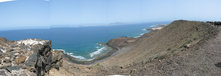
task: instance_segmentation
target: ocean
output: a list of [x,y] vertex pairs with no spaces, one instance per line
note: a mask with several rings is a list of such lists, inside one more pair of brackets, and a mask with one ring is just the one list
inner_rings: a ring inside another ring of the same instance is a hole
[[162,24],[167,24],[167,22],[158,22],[156,23],[152,23],[132,24],[124,25],[104,26],[100,26],[80,27],[61,27],[46,29],[34,29],[16,30],[0,31],[0,37],[4,37],[8,39],[9,40],[14,40],[33,39],[38,39],[51,40],[52,42],[52,48],[55,49],[60,49],[66,51],[64,52],[76,58],[83,60],[88,60],[92,59],[98,55],[108,50],[105,46],[97,44],[100,43],[104,43],[108,42],[108,40],[118,37],[136,37],[140,36],[145,33],[149,32],[149,31],[144,29],[149,28],[158,27],[155,25]]

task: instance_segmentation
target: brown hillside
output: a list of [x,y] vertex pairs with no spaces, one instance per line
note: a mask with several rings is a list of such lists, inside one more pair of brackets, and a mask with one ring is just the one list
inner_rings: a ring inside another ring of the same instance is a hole
[[102,76],[106,75],[115,74],[138,76],[187,76],[191,75],[204,76],[202,75],[209,76],[219,76],[221,73],[220,63],[219,59],[221,58],[221,53],[220,49],[221,41],[221,32],[218,31],[219,28],[210,23],[191,21],[179,20],[173,22],[167,26],[160,30],[147,33],[140,37],[135,39],[133,38],[118,38],[110,40],[107,44],[110,46],[118,49],[118,51],[113,54],[109,57],[90,65],[84,65],[72,63],[67,60],[64,60],[63,65],[60,70],[56,70],[52,69],[49,75],[57,76],[61,75],[72,76]]
[[[108,59],[103,62],[101,62],[105,65],[112,65],[114,66],[118,65],[124,66],[132,63],[145,62],[151,60],[155,58],[160,58],[174,52],[180,48],[190,46],[195,44],[204,38],[209,36],[215,34],[215,32],[214,27],[209,24],[201,22],[191,21],[178,20],[173,22],[161,30],[158,31],[151,35],[146,35],[152,33],[148,33],[137,40],[134,44],[121,49],[120,51],[119,52],[119,53]],[[124,52],[120,52],[121,51],[123,51],[125,50],[123,49],[129,49]]]

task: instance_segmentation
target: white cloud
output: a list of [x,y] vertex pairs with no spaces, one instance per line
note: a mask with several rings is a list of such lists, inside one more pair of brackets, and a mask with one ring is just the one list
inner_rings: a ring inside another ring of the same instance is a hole
[[43,0],[49,2],[51,0]]
[[0,0],[0,2],[5,2],[14,1],[16,0]]

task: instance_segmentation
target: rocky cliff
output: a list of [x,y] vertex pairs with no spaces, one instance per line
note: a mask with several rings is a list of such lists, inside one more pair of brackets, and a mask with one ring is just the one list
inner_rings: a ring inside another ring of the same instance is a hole
[[136,41],[137,39],[138,38],[124,37],[117,37],[119,38],[112,39],[108,41],[107,45],[115,49],[119,49],[117,50],[121,49],[121,48],[126,46]]
[[52,68],[60,69],[58,68],[61,66],[63,53],[62,51],[52,51],[51,46],[51,41],[47,40],[29,39],[17,41],[8,41],[8,40],[4,38],[0,38],[0,75],[3,76],[42,76],[47,75],[48,71]]

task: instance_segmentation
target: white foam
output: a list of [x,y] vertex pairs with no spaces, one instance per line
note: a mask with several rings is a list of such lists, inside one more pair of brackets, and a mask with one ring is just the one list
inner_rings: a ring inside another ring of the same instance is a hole
[[65,50],[61,49],[53,49],[54,52],[56,50],[65,52]]
[[142,31],[147,31],[146,28],[143,28]]
[[[164,27],[157,26],[161,24],[157,24],[155,25],[150,25],[150,29],[155,30],[159,30],[163,28]],[[133,38],[138,38],[145,34],[146,33],[141,33],[141,34]],[[141,29],[144,31],[147,31],[148,32],[146,28]],[[166,24],[162,24],[160,25],[165,25],[166,27]]]
[[100,47],[95,47],[98,49]]
[[138,38],[145,34],[146,33],[142,33],[137,36],[133,38]]
[[72,54],[68,54],[71,56],[78,59],[83,60],[87,60],[85,57],[81,56],[76,56]]
[[90,53],[90,57],[93,57],[101,53],[105,50],[106,50],[106,47],[102,47],[102,48],[97,49],[97,51]]
[[64,52],[66,51],[62,49],[53,49],[53,51],[56,50],[62,51],[66,54],[75,58],[82,60],[89,60],[85,58],[86,57],[73,55],[73,53]]
[[79,59],[80,60],[84,60],[89,61],[93,60],[95,56],[101,53],[108,48],[104,47],[100,47],[102,48],[97,47],[96,46],[97,50],[91,53],[90,52],[90,57],[92,58],[88,59],[82,56],[79,56],[73,55],[73,53],[64,52],[66,51],[62,49],[52,49],[54,50],[58,50],[62,51],[66,54],[75,58]]
[[34,39],[28,39],[26,40],[21,40],[16,42],[19,44],[32,45],[36,45],[41,44],[42,45],[46,43],[46,41]]

